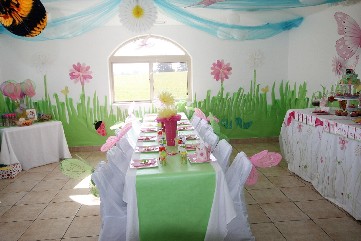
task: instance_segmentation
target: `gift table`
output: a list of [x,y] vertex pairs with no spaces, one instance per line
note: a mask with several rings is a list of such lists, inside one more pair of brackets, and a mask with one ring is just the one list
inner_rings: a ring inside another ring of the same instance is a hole
[[349,116],[319,115],[312,113],[313,109],[303,109],[301,110],[289,110],[286,115],[281,130],[279,139],[282,153],[288,164],[288,169],[298,175],[305,180],[311,182],[318,192],[323,196],[348,212],[357,220],[361,220],[361,125],[355,123]]
[[[127,204],[127,217],[126,240],[190,240],[223,240],[227,233],[227,225],[236,215],[233,202],[229,192],[223,171],[215,160],[205,163],[182,163],[179,154],[167,155],[167,164],[162,166],[159,162],[156,167],[144,168],[129,168],[126,174],[123,199]],[[134,152],[132,160],[159,158],[159,152],[145,153]],[[137,146],[152,146],[151,143],[138,141]],[[183,134],[196,135],[193,130],[184,130]],[[167,151],[176,153],[177,147],[168,147]],[[147,133],[140,134],[149,137],[157,134]],[[150,123],[144,122],[143,126],[150,127]],[[144,119],[151,121],[153,117],[149,116]],[[194,143],[198,140],[190,140],[189,143]]]
[[64,132],[62,124],[60,121],[48,121],[50,122],[35,123],[31,126],[15,127],[10,127],[0,128],[0,163],[7,165],[19,163],[21,164],[23,170],[27,170],[31,168],[36,167],[50,163],[57,162],[63,158],[71,158]]

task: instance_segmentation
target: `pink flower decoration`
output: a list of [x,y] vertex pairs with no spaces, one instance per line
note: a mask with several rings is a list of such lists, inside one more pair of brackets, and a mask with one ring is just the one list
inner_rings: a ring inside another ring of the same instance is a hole
[[256,168],[256,167],[265,168],[272,167],[278,165],[281,160],[282,160],[282,156],[278,153],[274,152],[268,152],[268,150],[264,150],[256,154],[249,158],[249,159],[253,165],[250,174],[247,179],[246,184],[247,185],[252,185],[256,183],[258,179],[258,172]]
[[332,71],[338,76],[340,76],[345,72],[346,68],[346,64],[345,60],[339,57],[337,57],[335,56],[332,61]]
[[85,63],[81,64],[78,62],[77,64],[73,64],[73,69],[70,69],[69,74],[71,80],[74,80],[74,83],[80,82],[83,87],[85,83],[85,82],[89,82],[89,80],[93,78],[91,74],[92,74],[92,71],[89,70],[90,68],[91,67],[84,64]]
[[9,80],[4,82],[0,85],[0,89],[3,95],[8,97],[12,100],[17,100],[21,98],[21,88],[20,84],[12,80]]
[[213,63],[211,68],[212,72],[210,73],[215,77],[213,78],[217,81],[221,80],[221,82],[222,84],[225,79],[229,79],[229,75],[233,74],[231,73],[232,67],[230,67],[230,63],[225,64],[224,61],[225,60],[217,60],[217,62]]
[[26,96],[30,97],[30,98],[34,96],[35,94],[35,85],[33,81],[29,79],[26,79],[26,80],[21,83],[20,82],[21,90],[21,95],[20,97],[22,98]]

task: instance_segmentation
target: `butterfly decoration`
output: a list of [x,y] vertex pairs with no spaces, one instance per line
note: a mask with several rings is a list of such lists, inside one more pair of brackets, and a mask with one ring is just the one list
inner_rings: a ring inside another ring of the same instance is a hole
[[2,0],[0,3],[0,23],[9,31],[14,34],[18,36],[25,37],[34,37],[40,34],[47,24],[47,14],[45,8],[40,0]]
[[225,0],[203,0],[195,4],[188,6],[186,7],[190,7],[200,5],[204,5],[202,6],[207,7],[214,4],[218,2],[222,2]]
[[258,172],[256,168],[257,167],[263,168],[267,168],[272,167],[278,165],[282,158],[282,157],[279,153],[273,152],[269,152],[267,149],[256,154],[249,158],[252,164],[252,168],[250,173],[246,182],[246,185],[253,185],[257,182],[258,178]]
[[96,121],[94,124],[96,130],[98,134],[102,136],[106,136],[107,135],[105,125],[106,124],[102,121]]
[[69,93],[69,89],[68,86],[64,86],[66,87],[62,90],[61,89],[61,93],[65,95],[66,97]]
[[105,152],[112,148],[132,127],[132,123],[130,121],[123,126],[116,136],[110,136],[102,146],[100,150],[103,152]]
[[338,34],[342,36],[341,38],[336,41],[336,50],[339,56],[346,60],[350,59],[358,50],[361,45],[361,29],[357,22],[353,18],[346,14],[342,12],[337,12],[334,14],[338,27]]

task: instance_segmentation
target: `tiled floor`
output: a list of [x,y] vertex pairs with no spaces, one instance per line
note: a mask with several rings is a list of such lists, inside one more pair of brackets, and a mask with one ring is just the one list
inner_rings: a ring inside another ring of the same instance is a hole
[[[89,179],[81,180],[70,179],[62,174],[57,163],[55,163],[21,172],[15,179],[0,180],[0,241],[27,241],[44,240],[89,241],[98,240],[100,227],[99,200],[89,193]],[[356,221],[346,213],[324,199],[313,189],[311,185],[289,172],[286,164],[283,160],[279,166],[266,169],[259,169],[259,178],[257,184],[246,188],[246,200],[248,204],[249,222],[257,241],[294,241],[322,241],[326,240],[343,241],[361,241],[361,222]],[[233,159],[238,151],[243,151],[249,156],[264,149],[280,152],[278,142],[269,142],[267,143],[241,144],[233,144],[234,150],[231,158]],[[105,154],[100,152],[78,152],[73,154],[77,154],[94,166],[101,160],[105,160]]]

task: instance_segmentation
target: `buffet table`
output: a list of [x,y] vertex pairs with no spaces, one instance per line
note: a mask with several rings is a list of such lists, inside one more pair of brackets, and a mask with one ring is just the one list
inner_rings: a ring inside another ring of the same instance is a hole
[[[229,192],[223,171],[214,158],[208,162],[202,163],[182,163],[176,147],[168,147],[167,151],[175,155],[167,155],[167,165],[158,164],[147,168],[132,168],[132,161],[126,175],[123,199],[127,204],[127,220],[126,241],[147,240],[208,240],[223,240],[227,233],[227,225],[236,215],[233,202]],[[147,153],[134,152],[132,160],[159,158],[159,152]],[[154,146],[154,143],[138,141],[137,146]],[[186,129],[182,135],[195,135],[194,130]],[[151,137],[157,134],[150,133],[141,133],[141,135]],[[143,128],[149,127],[151,123],[143,122]],[[151,121],[152,117],[147,116],[145,120]],[[192,140],[188,143],[194,143],[200,140]],[[243,229],[250,224],[245,223]]]
[[321,195],[345,210],[353,216],[356,220],[361,220],[361,125],[354,122],[351,117],[345,116],[336,116],[331,114],[319,115],[312,113],[314,109],[288,110],[281,128],[280,139],[281,152],[288,163],[288,169],[298,175],[305,180],[310,182]]
[[21,164],[23,170],[27,170],[31,168],[51,163],[57,162],[61,159],[66,158],[71,158],[64,132],[62,124],[60,121],[50,121],[48,122],[36,123],[30,126],[16,127],[8,127],[0,128],[0,163],[7,165],[19,163]]

